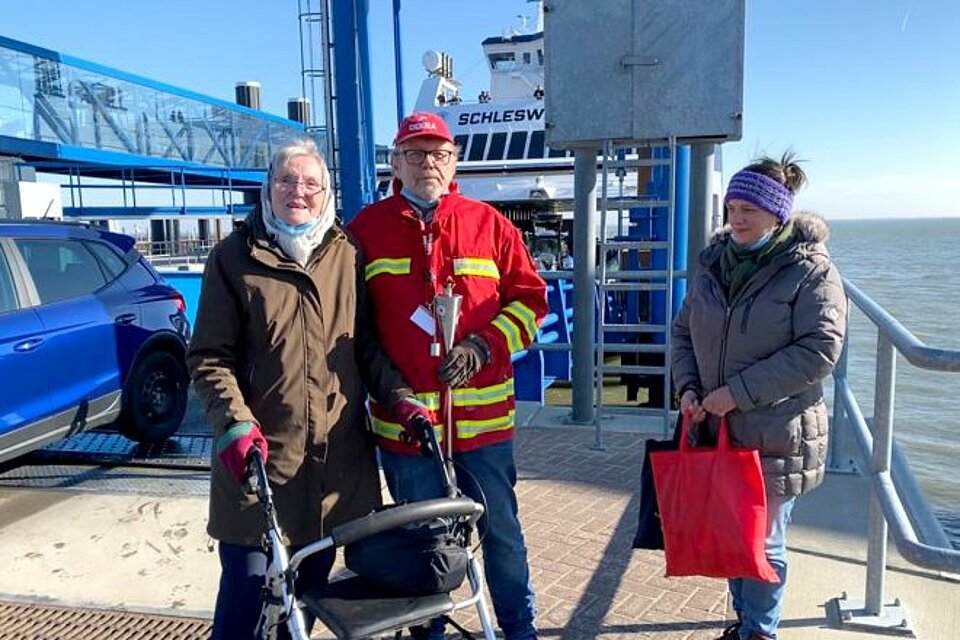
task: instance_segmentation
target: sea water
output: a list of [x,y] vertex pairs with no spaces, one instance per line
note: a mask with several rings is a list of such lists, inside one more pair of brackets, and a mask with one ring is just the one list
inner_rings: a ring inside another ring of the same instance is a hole
[[[927,346],[960,351],[960,218],[829,220],[832,234],[827,246],[842,275],[901,322],[903,326]],[[956,544],[960,537],[960,373],[933,372],[916,368],[898,355],[896,366],[896,393],[894,411],[894,437],[906,456],[917,479]],[[865,417],[873,416],[877,332],[872,324],[859,310],[853,310],[850,321],[848,377]]]

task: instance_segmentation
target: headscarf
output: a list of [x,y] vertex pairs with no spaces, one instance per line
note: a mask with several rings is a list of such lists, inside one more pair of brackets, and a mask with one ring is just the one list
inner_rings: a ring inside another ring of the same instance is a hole
[[292,225],[277,217],[272,210],[270,191],[275,169],[271,166],[262,184],[260,193],[262,218],[268,234],[288,257],[296,261],[302,268],[306,266],[313,252],[320,244],[335,220],[335,207],[329,172],[326,163],[320,158],[323,177],[322,181],[326,186],[319,216],[299,225]]

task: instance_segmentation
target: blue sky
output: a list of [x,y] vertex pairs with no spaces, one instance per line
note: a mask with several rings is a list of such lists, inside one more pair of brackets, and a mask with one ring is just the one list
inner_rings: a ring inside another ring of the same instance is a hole
[[[790,146],[804,158],[811,183],[798,199],[798,206],[821,211],[830,218],[935,215],[960,216],[960,204],[955,185],[960,184],[960,3],[956,0],[809,0],[802,2],[747,0],[743,140],[723,145],[725,170],[728,175],[760,153],[777,155]],[[80,58],[232,101],[237,80],[258,80],[263,86],[263,106],[268,111],[285,116],[287,99],[301,93],[297,0],[168,0],[164,2],[19,0],[4,3],[0,35],[55,49]],[[518,0],[403,0],[402,14],[406,104],[411,106],[422,77],[420,57],[428,47],[451,53],[466,97],[474,97],[488,82],[479,41],[519,25],[518,14],[532,14],[534,5]],[[392,138],[395,113],[391,0],[369,0],[372,70],[377,140],[386,143]]]

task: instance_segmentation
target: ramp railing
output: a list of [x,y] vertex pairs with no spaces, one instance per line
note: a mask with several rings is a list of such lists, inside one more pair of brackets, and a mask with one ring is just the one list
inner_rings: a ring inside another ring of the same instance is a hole
[[[843,598],[838,603],[841,622],[850,626],[882,631],[886,633],[911,635],[910,625],[896,598],[893,605],[884,605],[884,586],[888,534],[892,536],[900,555],[914,565],[943,572],[960,573],[960,550],[954,549],[916,481],[905,457],[893,439],[896,390],[896,353],[900,353],[910,365],[932,371],[960,373],[960,351],[930,347],[922,342],[889,313],[849,281],[843,280],[847,297],[877,329],[875,388],[872,424],[868,423],[851,387],[847,374],[849,335],[840,361],[834,373],[834,441],[831,446],[829,465],[832,470],[846,469],[856,462],[847,453],[856,450],[861,462],[860,469],[870,483],[871,493],[869,514],[867,568],[865,600],[856,602]],[[856,447],[851,446],[849,435],[856,441]]]

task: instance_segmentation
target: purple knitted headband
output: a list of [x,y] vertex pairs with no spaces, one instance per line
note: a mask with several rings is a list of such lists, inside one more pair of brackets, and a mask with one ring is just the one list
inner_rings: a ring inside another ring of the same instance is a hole
[[794,195],[788,188],[774,179],[760,173],[745,170],[741,170],[731,178],[724,200],[725,205],[731,199],[740,199],[751,203],[774,215],[782,224],[786,222],[790,215],[793,203]]

